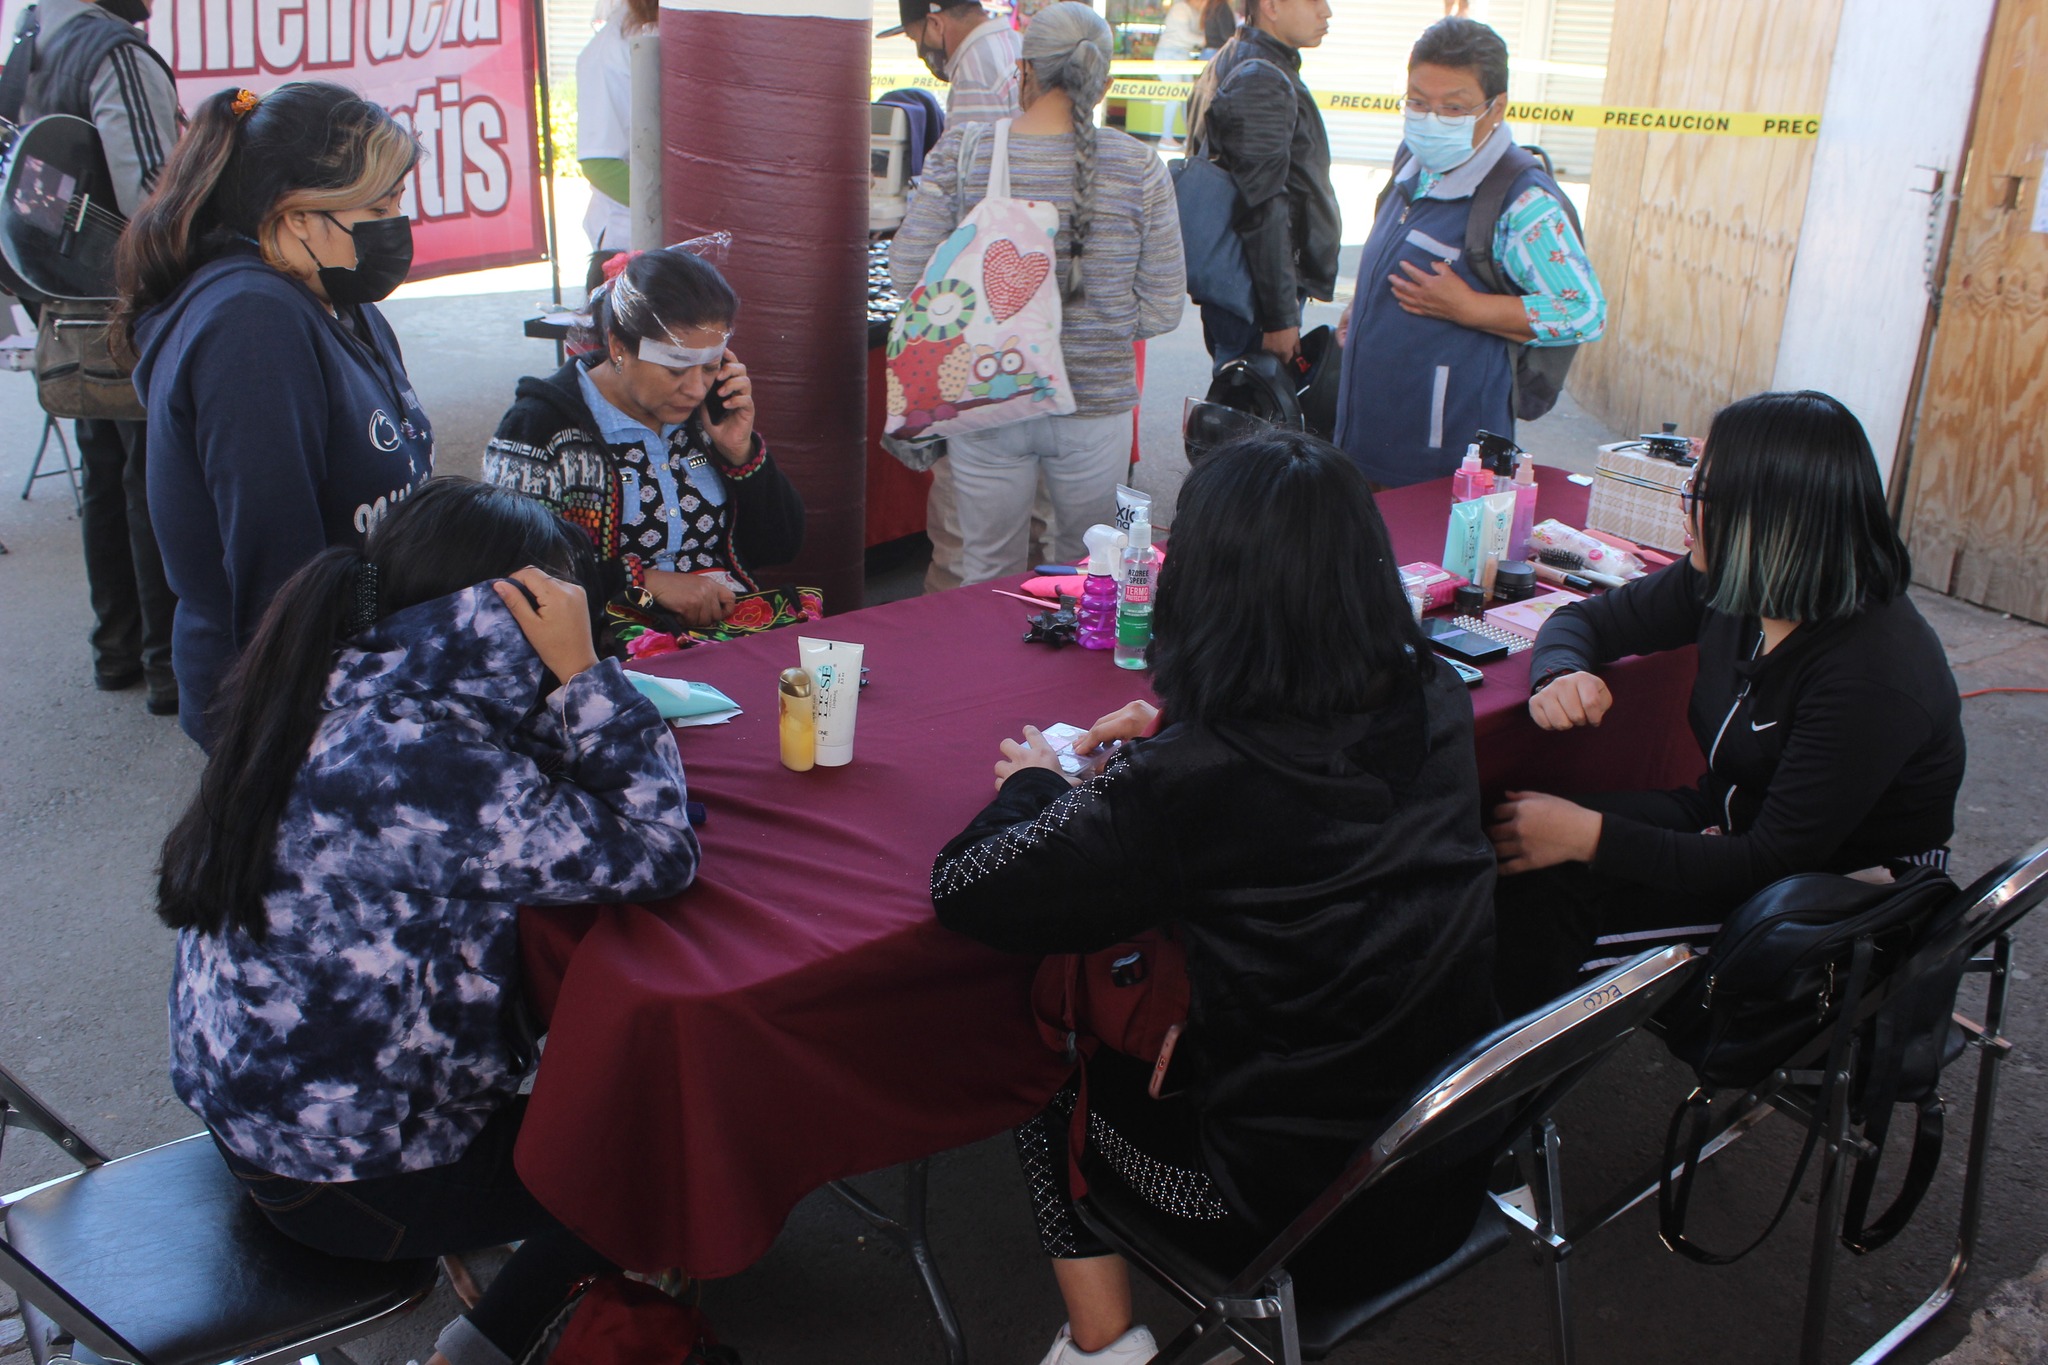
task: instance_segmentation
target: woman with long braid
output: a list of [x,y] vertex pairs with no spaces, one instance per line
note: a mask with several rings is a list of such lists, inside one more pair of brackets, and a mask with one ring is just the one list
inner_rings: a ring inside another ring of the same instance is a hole
[[[1038,417],[947,441],[958,493],[965,583],[1021,572],[1029,565],[1029,516],[1041,469],[1053,504],[1056,557],[1071,561],[1082,553],[1081,535],[1090,524],[1111,519],[1115,485],[1127,471],[1137,386],[1133,342],[1173,330],[1184,301],[1184,273],[1176,207],[1170,180],[1152,149],[1119,131],[1095,127],[1093,113],[1107,91],[1112,40],[1108,24],[1088,5],[1066,2],[1042,9],[1022,38],[1020,100],[1026,112],[1008,126],[1011,193],[1057,206],[1060,219],[1054,268],[1064,298],[1061,346],[1077,408],[1068,416]],[[956,126],[935,145],[890,255],[895,285],[908,296],[932,255],[959,225],[962,208],[986,195],[995,138],[980,128],[964,165],[961,156],[963,130]]]

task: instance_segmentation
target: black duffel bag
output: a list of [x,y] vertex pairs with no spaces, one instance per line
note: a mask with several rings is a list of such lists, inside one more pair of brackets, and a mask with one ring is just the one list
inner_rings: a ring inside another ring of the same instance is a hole
[[[1660,1017],[1671,1052],[1693,1069],[1701,1085],[1675,1112],[1667,1137],[1659,1199],[1661,1237],[1670,1248],[1705,1264],[1726,1264],[1748,1253],[1773,1231],[1795,1198],[1855,1039],[1861,1058],[1847,1103],[1875,1154],[1858,1161],[1845,1210],[1843,1240],[1859,1254],[1887,1242],[1911,1217],[1938,1166],[1943,1116],[1936,1089],[1948,1047],[1963,962],[1929,963],[1915,956],[1966,908],[1952,881],[1938,869],[1915,866],[1885,885],[1829,874],[1801,874],[1773,883],[1730,914],[1708,957],[1707,967]],[[1910,977],[1859,1028],[1835,1030],[1809,1131],[1784,1197],[1765,1231],[1737,1253],[1710,1253],[1688,1239],[1684,1230],[1694,1176],[1710,1129],[1710,1092],[1715,1089],[1755,1090],[1839,1019],[1856,1019],[1867,991],[1904,970]],[[1893,1205],[1876,1220],[1865,1220],[1892,1111],[1897,1102],[1917,1105],[1920,1116],[1908,1173]]]

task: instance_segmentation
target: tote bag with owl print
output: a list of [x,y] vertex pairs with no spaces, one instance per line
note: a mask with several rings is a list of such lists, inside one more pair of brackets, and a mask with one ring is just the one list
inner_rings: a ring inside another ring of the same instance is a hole
[[[1071,414],[1076,409],[1060,346],[1061,302],[1054,272],[1058,211],[1052,203],[1011,198],[1008,165],[1009,119],[996,123],[987,193],[936,251],[892,325],[886,353],[888,412],[884,434],[902,441],[927,441],[973,433],[1037,417]],[[972,152],[964,139],[960,161],[963,182]]]

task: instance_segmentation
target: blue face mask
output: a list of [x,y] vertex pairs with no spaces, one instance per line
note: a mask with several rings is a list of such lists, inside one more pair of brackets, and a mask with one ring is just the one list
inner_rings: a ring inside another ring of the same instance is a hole
[[1473,132],[1480,114],[1449,117],[1433,113],[1419,115],[1408,111],[1404,116],[1404,139],[1416,161],[1424,170],[1438,174],[1449,172],[1471,158],[1475,151]]

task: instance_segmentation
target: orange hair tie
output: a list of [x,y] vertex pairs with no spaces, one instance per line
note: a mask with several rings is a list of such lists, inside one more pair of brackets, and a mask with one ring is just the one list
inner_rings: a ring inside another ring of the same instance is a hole
[[234,99],[231,106],[232,112],[239,118],[245,117],[257,107],[259,97],[253,92],[245,88],[239,90]]

